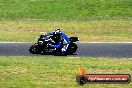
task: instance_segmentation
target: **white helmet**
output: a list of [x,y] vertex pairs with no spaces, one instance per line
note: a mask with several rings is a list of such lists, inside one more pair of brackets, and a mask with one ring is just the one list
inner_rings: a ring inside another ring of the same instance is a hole
[[55,34],[61,34],[61,32],[60,28],[56,28],[58,29],[55,29],[54,33],[55,31]]

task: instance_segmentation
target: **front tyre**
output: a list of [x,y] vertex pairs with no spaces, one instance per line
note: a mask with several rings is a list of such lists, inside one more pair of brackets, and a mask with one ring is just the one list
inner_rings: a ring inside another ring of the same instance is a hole
[[29,50],[30,53],[35,54],[40,54],[42,51],[40,46],[36,45],[32,45]]
[[67,53],[70,54],[74,54],[77,50],[78,46],[74,43],[70,43],[68,47],[68,49]]

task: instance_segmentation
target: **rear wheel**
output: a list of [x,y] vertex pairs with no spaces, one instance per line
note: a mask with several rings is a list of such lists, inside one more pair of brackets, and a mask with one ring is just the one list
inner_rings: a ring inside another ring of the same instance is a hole
[[40,54],[42,51],[41,47],[37,45],[32,45],[29,50],[31,52],[29,53],[36,54]]
[[70,43],[68,47],[68,49],[67,53],[70,54],[74,54],[77,50],[78,46],[74,43]]

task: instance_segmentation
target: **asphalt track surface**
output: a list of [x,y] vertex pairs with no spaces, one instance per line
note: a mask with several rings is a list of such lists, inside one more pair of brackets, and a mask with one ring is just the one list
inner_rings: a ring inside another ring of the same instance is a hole
[[[80,57],[78,56],[91,57],[111,57],[126,58],[132,58],[132,43],[77,43],[78,47],[79,47],[77,53],[79,54],[75,55],[69,55],[71,56]],[[0,43],[0,56],[36,56],[37,54],[34,55],[29,53],[28,48],[29,50],[29,47],[34,43]],[[43,56],[45,56],[44,54]]]

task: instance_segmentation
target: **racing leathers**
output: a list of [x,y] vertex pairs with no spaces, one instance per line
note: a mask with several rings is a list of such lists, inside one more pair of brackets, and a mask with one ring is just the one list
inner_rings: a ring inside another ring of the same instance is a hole
[[62,45],[61,51],[62,53],[66,53],[66,52],[68,48],[68,46],[70,42],[68,36],[63,33],[61,33],[60,35],[60,39],[59,37],[58,40],[57,44],[53,45],[51,45],[52,48],[59,49]]

